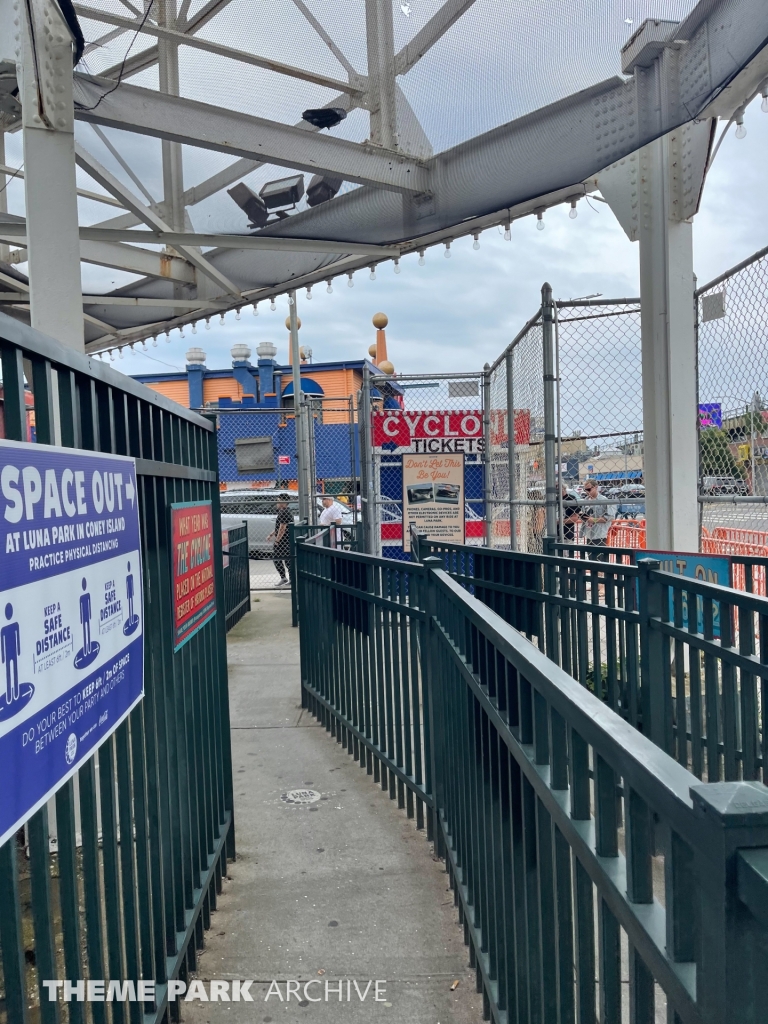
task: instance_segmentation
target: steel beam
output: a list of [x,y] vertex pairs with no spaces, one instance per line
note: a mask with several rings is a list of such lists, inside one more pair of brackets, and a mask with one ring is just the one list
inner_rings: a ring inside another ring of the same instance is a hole
[[431,49],[464,13],[471,8],[476,0],[448,0],[445,4],[436,12],[416,35],[394,56],[395,75],[404,75]]
[[[80,239],[98,242],[138,242],[168,245],[178,249],[188,246],[269,251],[314,252],[347,255],[371,256],[384,259],[401,255],[401,246],[381,246],[370,244],[261,235],[210,234],[164,230],[150,231],[126,229],[112,229],[95,226],[79,228]],[[0,224],[0,239],[23,245],[26,232],[23,218]]]
[[31,314],[31,326],[70,348],[83,351],[84,343],[81,295],[72,87],[72,36],[58,6],[52,2],[20,8],[18,16],[21,40],[19,81],[22,110]]
[[396,94],[396,83],[394,57],[393,13],[391,0],[365,0],[368,79],[368,102],[370,113],[370,142],[390,150],[398,149]]
[[[361,94],[362,87],[305,69],[298,68],[269,58],[260,56],[158,24],[153,24],[148,21],[140,28],[143,34],[153,36],[160,40],[199,49],[283,75],[308,82],[339,92]],[[81,4],[75,3],[75,10],[82,17],[121,27],[126,30],[135,30],[139,27],[137,21]]]
[[[80,247],[80,257],[83,262],[112,268],[143,276],[195,284],[197,280],[195,269],[184,260],[177,256],[153,251],[122,243],[102,240],[84,240],[81,236]],[[19,248],[10,253],[7,262],[13,265],[27,262],[26,236],[19,236],[13,239]],[[4,237],[0,226],[0,238]]]
[[[77,164],[106,189],[122,201],[127,208],[157,232],[169,231],[168,225],[149,208],[145,205],[125,186],[78,144],[75,145]],[[240,296],[239,290],[228,278],[215,268],[193,248],[179,245],[179,252],[194,266],[226,291],[236,297]]]
[[[81,106],[74,111],[77,119],[238,156],[314,173],[326,173],[351,181],[401,193],[428,192],[431,176],[422,162],[376,146],[360,144],[336,137],[307,132],[295,127],[198,102],[127,85],[107,95],[104,82],[76,74],[76,90]],[[88,110],[100,96],[105,96],[96,109]]]

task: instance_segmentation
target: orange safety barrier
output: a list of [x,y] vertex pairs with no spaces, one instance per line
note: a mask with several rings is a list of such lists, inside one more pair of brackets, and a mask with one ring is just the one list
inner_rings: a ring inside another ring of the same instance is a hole
[[644,518],[635,520],[613,520],[609,526],[607,538],[607,545],[611,547],[623,547],[633,549],[646,549],[646,524]]
[[[762,547],[763,551],[759,554],[768,554],[768,532],[755,530],[718,526],[713,529],[712,533],[712,537],[719,540]],[[744,554],[747,552],[739,552],[738,553]]]

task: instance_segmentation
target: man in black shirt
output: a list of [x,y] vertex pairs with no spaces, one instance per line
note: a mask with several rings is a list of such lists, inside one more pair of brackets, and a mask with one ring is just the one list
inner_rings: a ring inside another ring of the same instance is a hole
[[571,492],[570,493],[564,484],[562,490],[563,508],[562,506],[563,522],[563,529],[562,534],[564,543],[574,543],[576,538],[576,525],[582,520],[581,508],[577,501],[576,495]]
[[274,539],[273,561],[281,580],[275,586],[279,588],[291,585],[285,573],[292,574],[292,567],[290,563],[290,539],[289,528],[293,521],[293,516],[289,508],[289,495],[281,494],[276,501],[277,513],[275,524],[275,530],[268,536],[268,540]]

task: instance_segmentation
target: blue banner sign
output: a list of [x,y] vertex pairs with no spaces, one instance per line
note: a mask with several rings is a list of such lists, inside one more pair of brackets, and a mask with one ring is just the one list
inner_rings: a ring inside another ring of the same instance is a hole
[[[637,552],[636,562],[648,559],[659,560],[661,571],[680,575],[690,578],[723,586],[730,587],[730,559],[725,556],[713,556],[694,553],[645,550]],[[713,602],[713,632],[715,637],[720,637],[720,613],[719,602]],[[701,634],[704,630],[703,611],[703,600],[697,597],[697,629]],[[688,629],[688,596],[684,591],[682,604],[683,620],[683,628]],[[674,623],[674,591],[670,590],[670,603],[669,616],[670,622]]]
[[6,783],[0,790],[0,844],[13,834],[80,766],[117,727],[143,695],[143,610],[138,499],[134,459],[20,442],[0,441],[0,690],[0,756]]

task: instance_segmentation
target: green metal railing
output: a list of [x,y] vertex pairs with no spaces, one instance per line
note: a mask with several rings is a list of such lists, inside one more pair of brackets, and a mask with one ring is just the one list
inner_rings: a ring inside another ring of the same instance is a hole
[[[63,1018],[74,1024],[151,1024],[167,1020],[178,1004],[167,1002],[167,980],[186,977],[195,966],[227,866],[235,852],[224,614],[220,612],[175,655],[173,649],[169,505],[210,499],[213,507],[216,592],[224,595],[216,443],[213,424],[93,359],[77,354],[10,318],[0,315],[4,432],[6,439],[26,440],[29,389],[34,399],[36,442],[134,456],[139,480],[145,619],[145,698],[55,797],[55,843],[47,805],[27,821],[28,860],[22,834],[0,846],[0,949],[2,965],[1,1019],[9,1024],[55,1024]],[[55,979],[155,980],[155,1002],[51,1002],[41,981]]]
[[358,522],[350,525],[336,528],[314,526],[306,523],[292,524],[290,528],[290,545],[289,572],[291,587],[292,624],[295,628],[299,623],[299,610],[297,586],[294,570],[296,562],[297,544],[303,541],[316,545],[351,551],[364,551],[364,541],[363,522]]
[[[662,572],[658,562],[644,559],[637,565],[484,549],[419,539],[415,557],[436,556],[453,579],[538,644],[551,659],[700,778],[711,780],[766,779],[768,738],[768,600],[750,593]],[[747,585],[752,585],[749,560],[738,561],[745,566]]]
[[250,590],[250,573],[247,526],[232,527],[222,531],[222,542],[224,550],[224,569],[223,574],[225,618],[227,632],[251,609]]
[[756,1024],[764,1019],[764,983],[768,962],[768,790],[756,781],[704,784],[582,686],[503,619],[443,571],[441,558],[410,564],[298,544],[297,569],[300,608],[312,608],[313,626],[301,631],[302,701],[370,775],[426,827],[446,865],[487,1019],[503,1024],[590,1022],[653,1024],[661,1013],[672,1024]]

